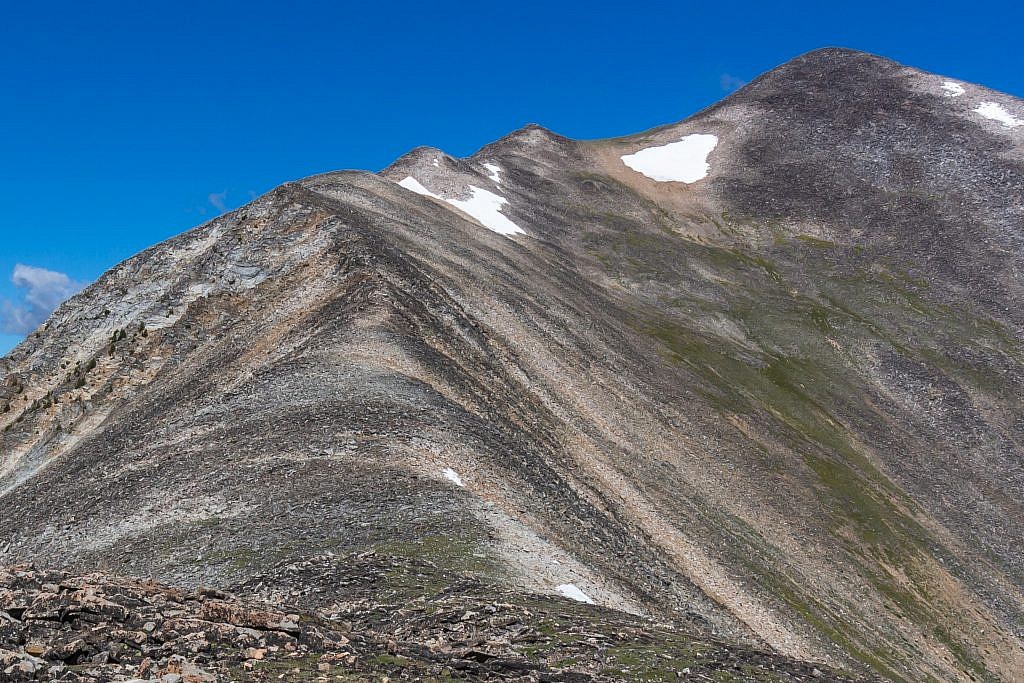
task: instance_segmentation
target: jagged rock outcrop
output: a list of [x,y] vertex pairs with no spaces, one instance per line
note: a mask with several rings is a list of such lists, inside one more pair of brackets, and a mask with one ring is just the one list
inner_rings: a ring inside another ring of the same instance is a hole
[[674,623],[682,631],[893,680],[1010,679],[1024,667],[1024,342],[1021,264],[1024,246],[1024,102],[844,49],[801,56],[681,123],[625,138],[580,142],[531,125],[461,160],[429,148],[416,149],[379,174],[338,171],[286,184],[247,206],[127,260],[59,309],[42,328],[0,362],[0,561],[115,572],[192,586],[242,583],[278,564],[329,551],[415,558],[525,591],[581,595],[605,606]]

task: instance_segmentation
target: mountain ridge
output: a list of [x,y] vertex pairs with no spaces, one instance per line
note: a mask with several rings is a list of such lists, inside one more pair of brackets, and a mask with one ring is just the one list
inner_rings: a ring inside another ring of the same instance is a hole
[[[31,561],[157,577],[178,583],[232,583],[326,548],[420,556],[536,592],[572,584],[604,605],[674,621],[683,628],[895,680],[1010,678],[1024,659],[1021,530],[1024,358],[1019,307],[1024,133],[975,113],[989,99],[1024,115],[1024,103],[965,83],[959,96],[944,95],[942,78],[848,50],[820,50],[795,59],[688,119],[623,138],[576,142],[531,124],[461,160],[421,146],[378,173],[335,171],[285,184],[248,205],[130,258],[57,310],[43,328],[2,360],[0,462],[0,562]],[[624,165],[622,157],[694,134],[715,134],[707,177],[692,183],[661,183]],[[497,214],[524,232],[505,236],[487,224]]]

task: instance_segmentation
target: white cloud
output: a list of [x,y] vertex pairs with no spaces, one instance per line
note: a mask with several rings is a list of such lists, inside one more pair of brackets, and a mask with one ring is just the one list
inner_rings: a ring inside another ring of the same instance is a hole
[[26,306],[18,306],[9,300],[5,299],[0,302],[0,333],[11,335],[24,336],[35,329],[41,321],[39,316]]
[[65,300],[79,291],[82,286],[63,273],[21,264],[16,264],[11,277],[12,284],[24,291],[23,302],[18,303],[5,299],[0,301],[0,333],[16,335],[24,335],[33,331]]
[[227,192],[226,190],[219,193],[211,193],[208,195],[208,199],[211,205],[222,213],[228,210],[225,203]]
[[727,92],[732,92],[746,85],[747,81],[739,78],[727,73],[720,75],[720,85],[723,90]]

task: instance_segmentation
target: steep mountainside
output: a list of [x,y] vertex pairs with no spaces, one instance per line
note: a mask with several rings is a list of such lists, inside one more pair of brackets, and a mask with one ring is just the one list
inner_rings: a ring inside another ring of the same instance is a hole
[[516,590],[567,595],[674,624],[681,631],[892,680],[1011,680],[1024,669],[1024,116],[1024,101],[852,51],[829,49],[796,58],[684,122],[616,140],[573,141],[530,125],[462,160],[420,147],[378,174],[344,170],[286,184],[240,209],[137,255],[68,302],[0,365],[0,562],[102,570],[184,584],[241,585],[277,565],[328,552],[351,557],[363,552],[429,562]]

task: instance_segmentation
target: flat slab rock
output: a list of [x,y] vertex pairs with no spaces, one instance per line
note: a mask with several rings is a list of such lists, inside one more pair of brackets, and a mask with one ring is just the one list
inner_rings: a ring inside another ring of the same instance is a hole
[[[94,573],[80,576],[25,565],[0,570],[0,681],[22,681],[203,683],[217,681],[449,680],[589,681],[644,680],[754,680],[791,681],[849,680],[818,666],[767,653],[699,640],[633,616],[552,597],[505,594],[464,576],[443,587],[421,582],[422,595],[412,598],[392,582],[395,576],[426,578],[434,568],[428,563],[364,554],[348,558],[318,557],[280,567],[272,574],[237,588],[237,594],[211,589],[181,589],[143,580]],[[287,587],[280,581],[314,575],[320,578],[317,601]],[[326,585],[336,585],[337,600],[325,606],[322,591]],[[298,607],[284,605],[281,594],[292,594]]]

